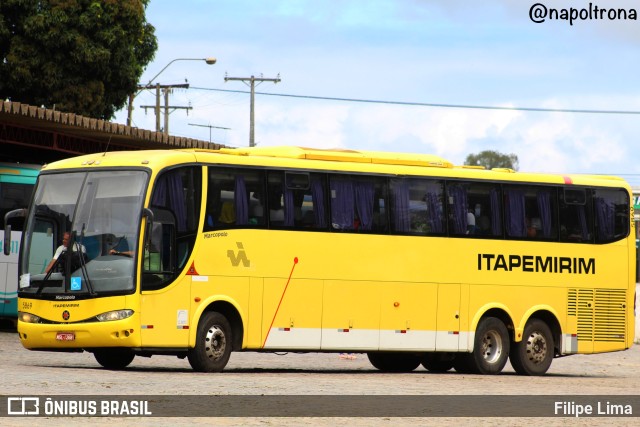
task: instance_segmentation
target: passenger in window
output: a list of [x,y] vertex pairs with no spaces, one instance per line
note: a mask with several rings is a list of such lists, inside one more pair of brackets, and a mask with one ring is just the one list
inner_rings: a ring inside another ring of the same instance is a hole
[[263,217],[264,213],[264,209],[262,200],[262,196],[258,193],[254,193],[252,197],[253,200],[251,212],[252,212],[252,216],[260,218]]
[[270,204],[269,217],[271,222],[276,223],[276,225],[283,225],[285,220],[284,208],[281,203],[282,196],[279,192],[277,196],[270,199]]
[[256,225],[263,224],[264,210],[263,203],[263,199],[261,195],[257,192],[252,195],[250,202],[250,213],[249,224]]
[[473,211],[471,208],[468,210],[467,217],[467,233],[465,234],[475,234],[476,230],[476,219]]
[[[62,255],[66,253],[70,240],[70,232],[64,232],[63,237],[62,243],[56,250],[52,259],[46,267],[45,269],[45,273],[49,273],[53,267],[57,265],[59,270],[63,272],[64,268],[63,262],[58,261],[60,260],[64,260],[64,257],[61,258]],[[81,252],[84,262],[86,262],[86,250],[85,246],[78,243],[79,242],[74,242],[73,248],[74,256],[77,252]],[[75,270],[81,264],[78,262],[74,262],[74,259],[72,259],[72,270]]]
[[234,224],[236,220],[235,213],[235,208],[233,202],[229,201],[225,201],[222,205],[221,212],[219,219],[220,222],[224,224]]
[[113,247],[109,250],[109,254],[112,255],[128,257],[133,257],[134,253],[133,250],[130,249],[127,238],[124,236],[119,239]]
[[531,238],[535,238],[537,235],[537,230],[534,225],[533,220],[529,218],[526,218],[527,236],[527,237]]

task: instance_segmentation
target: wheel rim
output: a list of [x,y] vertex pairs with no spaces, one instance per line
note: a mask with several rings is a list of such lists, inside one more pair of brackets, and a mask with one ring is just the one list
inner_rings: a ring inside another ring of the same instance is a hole
[[488,331],[484,336],[481,344],[482,352],[484,358],[487,363],[496,363],[499,359],[501,355],[502,349],[502,339],[500,335],[497,331]]
[[535,364],[541,363],[545,360],[547,353],[547,346],[545,337],[541,333],[537,332],[530,333],[530,335],[526,345],[526,350],[528,359]]
[[226,346],[226,338],[223,330],[218,326],[212,326],[207,332],[205,339],[205,352],[208,358],[217,360],[221,358],[224,354]]

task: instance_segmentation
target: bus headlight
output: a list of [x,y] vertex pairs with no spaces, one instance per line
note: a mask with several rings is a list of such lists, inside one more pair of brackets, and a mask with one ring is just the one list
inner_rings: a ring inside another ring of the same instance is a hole
[[20,312],[19,311],[18,316],[19,321],[26,323],[39,323],[40,321],[40,317],[26,312]]
[[125,319],[133,315],[134,311],[129,309],[124,310],[119,310],[111,311],[97,315],[96,317],[100,322],[108,321],[112,321]]

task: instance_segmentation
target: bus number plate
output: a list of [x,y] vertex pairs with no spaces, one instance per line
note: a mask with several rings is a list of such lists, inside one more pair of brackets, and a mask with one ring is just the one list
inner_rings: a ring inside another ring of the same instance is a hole
[[74,333],[64,332],[58,332],[56,335],[56,340],[61,341],[74,341],[75,339],[75,335]]

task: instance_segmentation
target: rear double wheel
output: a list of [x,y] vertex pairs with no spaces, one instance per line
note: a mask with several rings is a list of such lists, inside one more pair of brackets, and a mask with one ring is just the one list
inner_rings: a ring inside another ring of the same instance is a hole
[[477,327],[475,335],[473,352],[469,353],[457,353],[454,363],[455,370],[462,373],[483,374],[497,374],[501,372],[507,361],[509,355],[510,343],[508,331],[505,325],[500,319],[493,317],[488,317],[481,320]]
[[547,372],[552,362],[555,353],[555,349],[553,336],[549,328],[546,323],[539,319],[531,319],[525,326],[523,337],[522,341],[515,343],[510,356],[510,362],[514,369],[518,374],[531,376],[542,375]]

